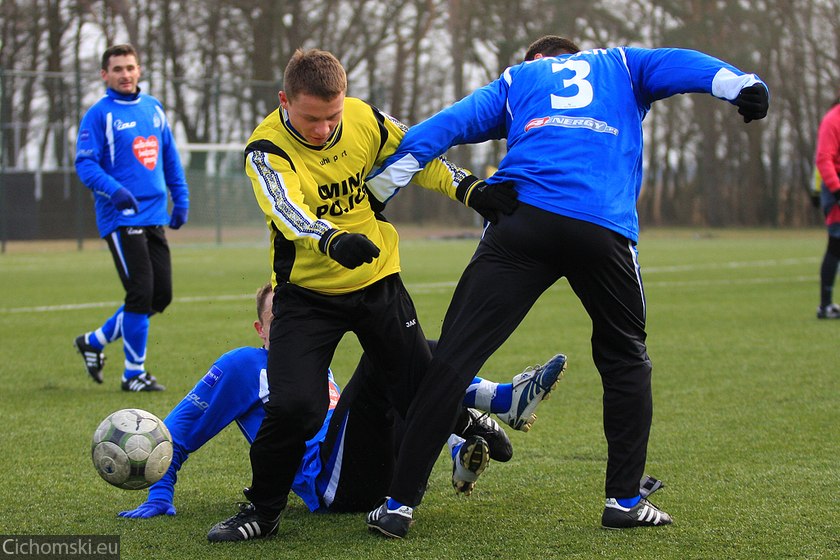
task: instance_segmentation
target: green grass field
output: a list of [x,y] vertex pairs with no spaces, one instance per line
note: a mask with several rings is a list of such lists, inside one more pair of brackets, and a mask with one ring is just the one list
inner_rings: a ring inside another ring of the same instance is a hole
[[[408,539],[390,542],[367,532],[361,515],[312,515],[295,496],[274,540],[211,546],[204,535],[214,523],[232,514],[251,476],[246,442],[232,426],[185,463],[176,491],[177,516],[145,520],[124,520],[115,514],[140,504],[146,492],[114,489],[96,476],[90,460],[90,438],[99,421],[117,408],[140,407],[164,417],[224,350],[259,342],[252,329],[254,290],[268,277],[267,249],[257,247],[173,246],[176,299],[166,313],[153,319],[146,365],[169,389],[161,394],[127,394],[118,389],[122,346],[109,346],[104,385],[92,384],[72,346],[74,336],[101,323],[123,296],[105,245],[90,243],[83,252],[16,250],[0,256],[0,412],[2,534],[120,534],[123,558],[292,558],[416,558],[420,559],[617,558],[627,559],[840,558],[840,374],[832,349],[840,337],[840,321],[816,321],[818,271],[825,233],[818,231],[652,231],[642,233],[640,254],[648,301],[649,352],[654,364],[654,416],[647,471],[667,483],[653,500],[675,518],[672,527],[615,532],[600,529],[606,448],[602,430],[600,382],[590,356],[588,318],[564,281],[545,294],[514,335],[486,364],[483,375],[500,382],[559,351],[569,355],[569,369],[553,398],[542,404],[531,433],[509,432],[516,451],[511,463],[492,463],[469,498],[455,496],[449,481],[449,461],[439,460]],[[402,247],[404,274],[428,337],[436,336],[455,282],[474,248],[476,241],[408,241]],[[360,353],[355,339],[344,338],[332,369],[344,384]]]

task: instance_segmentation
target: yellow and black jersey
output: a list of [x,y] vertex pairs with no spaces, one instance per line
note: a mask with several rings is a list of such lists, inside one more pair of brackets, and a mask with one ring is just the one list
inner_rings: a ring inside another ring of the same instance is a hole
[[[404,125],[361,100],[349,97],[345,99],[342,120],[325,146],[310,146],[287,122],[283,109],[279,108],[264,119],[251,136],[245,151],[245,168],[271,233],[272,283],[288,282],[325,294],[341,294],[356,291],[400,270],[397,231],[373,211],[364,178],[395,152],[405,132]],[[351,270],[343,267],[323,253],[319,246],[322,236],[330,229],[364,234],[381,249],[380,255],[370,263]],[[414,182],[424,187],[441,192],[454,200],[457,185],[469,172],[438,157],[415,176]]]

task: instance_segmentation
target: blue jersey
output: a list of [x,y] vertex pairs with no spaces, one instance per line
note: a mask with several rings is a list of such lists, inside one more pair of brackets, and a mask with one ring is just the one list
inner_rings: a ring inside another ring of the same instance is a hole
[[[81,181],[94,192],[97,226],[103,238],[121,226],[152,226],[168,224],[167,187],[170,192],[175,206],[189,207],[188,188],[172,134],[160,101],[151,96],[142,94],[125,95],[108,88],[105,95],[87,111],[81,122],[77,139],[75,166]],[[128,189],[138,201],[139,210],[135,213],[131,211],[118,211],[110,201],[111,195],[121,187]]]
[[420,168],[453,145],[507,138],[508,153],[487,183],[513,181],[520,201],[562,215],[594,223],[638,241],[638,219],[636,205],[642,185],[642,122],[653,102],[679,93],[702,92],[732,102],[744,87],[763,82],[754,74],[746,74],[724,62],[699,52],[681,49],[646,49],[623,47],[579,52],[534,60],[508,68],[501,77],[408,131],[397,152],[384,163],[377,176],[369,178],[376,190],[403,187]]
[[[205,375],[164,420],[172,435],[174,451],[172,464],[162,479],[150,488],[149,499],[163,499],[172,501],[178,471],[190,454],[198,449],[231,423],[235,422],[249,443],[253,442],[265,414],[263,404],[269,396],[266,372],[268,351],[262,348],[243,347],[227,352],[216,361]],[[330,395],[330,405],[323,425],[317,434],[306,443],[306,450],[291,488],[313,512],[319,507],[319,499],[315,487],[315,480],[321,469],[319,446],[325,437],[327,428],[339,396],[338,388],[329,371]]]

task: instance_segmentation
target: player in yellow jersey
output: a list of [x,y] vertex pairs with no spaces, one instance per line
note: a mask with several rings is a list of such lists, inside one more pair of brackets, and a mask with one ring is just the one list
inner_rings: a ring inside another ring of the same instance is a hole
[[[252,485],[244,491],[251,505],[213,527],[207,536],[210,541],[257,539],[275,534],[307,441],[314,436],[323,422],[330,396],[326,373],[342,335],[352,331],[373,363],[373,381],[384,387],[394,409],[404,417],[432,356],[412,301],[401,280],[397,231],[378,212],[388,200],[379,200],[366,188],[365,177],[396,151],[406,127],[360,99],[345,97],[347,85],[345,70],[332,54],[316,49],[296,52],[284,71],[284,90],[279,93],[280,106],[255,129],[245,149],[245,166],[271,234],[272,281],[275,288],[267,370],[269,399],[265,406],[266,415],[251,447]],[[439,157],[414,177],[418,184],[465,203],[492,222],[499,213],[510,214],[518,204],[510,184],[489,185]]]

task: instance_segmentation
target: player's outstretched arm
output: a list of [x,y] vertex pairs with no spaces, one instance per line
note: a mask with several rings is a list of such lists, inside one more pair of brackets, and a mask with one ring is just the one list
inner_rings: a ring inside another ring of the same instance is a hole
[[[255,348],[238,348],[223,355],[212,365],[208,372],[167,416],[164,420],[173,438],[173,457],[169,468],[162,478],[150,487],[146,501],[135,509],[121,512],[118,516],[129,518],[148,518],[160,515],[175,515],[174,491],[179,471],[192,452],[198,451],[201,447],[235,420],[245,418],[255,405],[259,403],[260,368],[265,366],[265,357]],[[252,442],[254,433],[248,440]]]
[[177,481],[177,474],[184,462],[190,456],[181,446],[173,441],[173,458],[169,468],[161,479],[150,487],[147,499],[135,509],[119,512],[118,517],[141,519],[154,517],[160,515],[168,515],[173,516],[177,513],[174,504],[174,488]]

